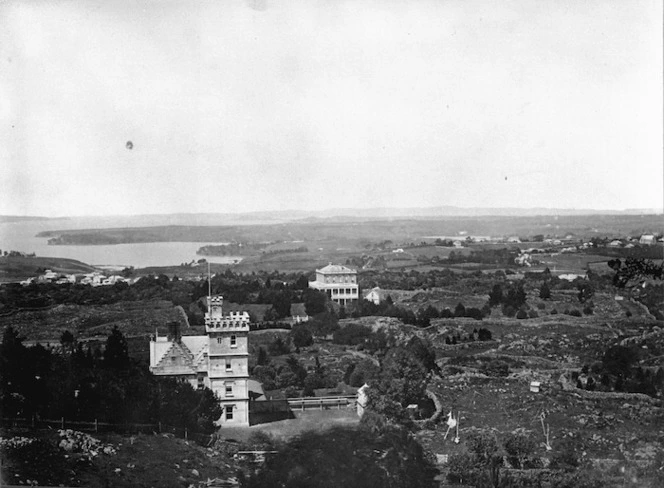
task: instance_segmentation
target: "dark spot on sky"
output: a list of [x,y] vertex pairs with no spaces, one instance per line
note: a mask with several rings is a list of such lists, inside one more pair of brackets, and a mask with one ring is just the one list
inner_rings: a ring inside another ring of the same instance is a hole
[[126,146],[127,149],[131,150],[133,149],[133,145],[132,141],[127,141]]

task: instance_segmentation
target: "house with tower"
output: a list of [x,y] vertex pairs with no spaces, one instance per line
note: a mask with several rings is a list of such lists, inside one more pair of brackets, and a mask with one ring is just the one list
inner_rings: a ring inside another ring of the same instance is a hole
[[156,375],[176,378],[188,382],[195,388],[210,388],[217,396],[223,409],[222,415],[217,423],[222,426],[249,426],[249,401],[248,336],[250,328],[250,321],[248,312],[235,312],[223,313],[223,296],[208,296],[208,311],[205,316],[205,335],[191,336],[181,336],[176,327],[170,329],[167,337],[156,336],[150,343],[150,371]]

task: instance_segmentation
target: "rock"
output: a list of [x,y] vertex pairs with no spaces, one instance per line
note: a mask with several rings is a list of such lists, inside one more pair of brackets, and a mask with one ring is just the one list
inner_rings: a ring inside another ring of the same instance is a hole
[[198,477],[200,476],[199,471],[195,469],[192,469],[191,472],[192,475]]

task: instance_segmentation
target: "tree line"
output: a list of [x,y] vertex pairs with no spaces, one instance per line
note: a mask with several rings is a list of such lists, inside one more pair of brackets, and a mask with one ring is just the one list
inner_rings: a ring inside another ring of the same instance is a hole
[[62,333],[60,353],[42,346],[25,347],[23,338],[10,326],[4,331],[0,352],[0,403],[4,417],[58,419],[62,417],[74,421],[97,421],[115,424],[162,424],[187,429],[191,432],[210,433],[221,413],[218,401],[211,389],[194,390],[188,382],[159,378],[151,374],[146,366],[129,358],[127,340],[116,327],[109,335],[103,348],[85,348],[68,332]]

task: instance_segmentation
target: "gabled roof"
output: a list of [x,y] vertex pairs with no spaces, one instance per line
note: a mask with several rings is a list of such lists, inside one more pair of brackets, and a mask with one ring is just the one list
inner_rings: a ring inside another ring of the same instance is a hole
[[342,265],[335,265],[331,263],[326,266],[315,271],[320,272],[327,274],[338,273],[344,274],[353,273],[357,271]]

